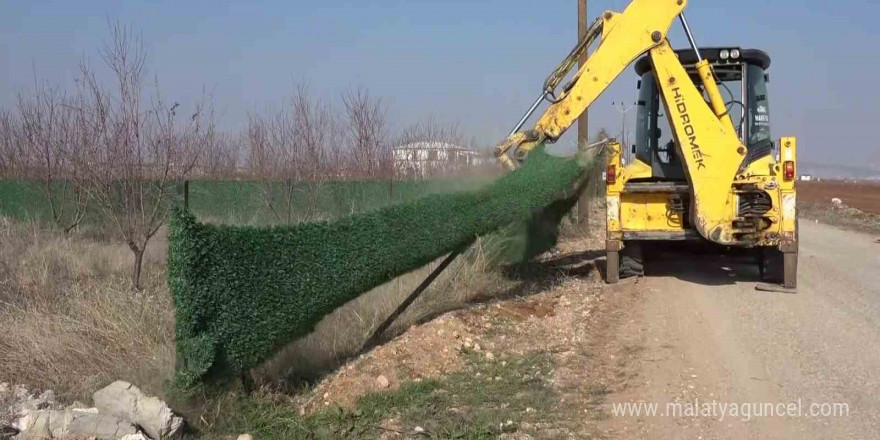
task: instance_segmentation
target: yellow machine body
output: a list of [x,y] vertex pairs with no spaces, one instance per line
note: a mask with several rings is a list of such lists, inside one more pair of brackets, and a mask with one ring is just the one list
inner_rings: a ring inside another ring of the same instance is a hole
[[[531,130],[518,131],[540,101],[536,102],[511,135],[495,149],[502,164],[512,167],[540,143],[556,141],[621,73],[628,66],[638,59],[648,71],[673,139],[664,147],[679,160],[678,176],[670,177],[668,171],[634,157],[625,164],[620,145],[613,141],[607,143],[607,223],[608,281],[616,282],[620,253],[631,244],[646,241],[701,240],[729,247],[752,248],[773,251],[785,269],[784,285],[794,288],[797,258],[797,228],[795,178],[796,140],[790,136],[780,139],[773,150],[779,158],[772,155],[769,140],[756,147],[747,138],[743,127],[747,104],[731,97],[726,103],[719,84],[733,95],[717,76],[716,67],[738,57],[739,49],[721,51],[715,60],[704,59],[691,34],[683,14],[688,0],[633,0],[622,13],[607,11],[594,23],[572,52],[545,82],[543,98],[553,102]],[[673,50],[666,36],[676,17],[681,21],[695,57],[691,62],[682,62],[680,54]],[[595,41],[598,46],[559,93],[556,88],[573,66],[576,58],[585,54]],[[760,106],[761,115],[748,114],[769,128],[769,114]],[[729,113],[735,104],[742,106],[739,123],[735,126]],[[659,131],[649,134],[659,139]]]

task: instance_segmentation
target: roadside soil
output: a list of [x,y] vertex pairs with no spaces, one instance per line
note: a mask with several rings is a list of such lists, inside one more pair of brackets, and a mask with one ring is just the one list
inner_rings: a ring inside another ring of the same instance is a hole
[[[798,196],[798,208],[802,221],[811,221],[824,223],[849,230],[880,235],[880,183],[868,182],[824,181],[814,182],[797,182]],[[841,199],[841,204],[831,203],[834,198]]]
[[[646,264],[647,276],[610,286],[601,281],[603,251],[596,230],[591,238],[565,241],[531,267],[531,276],[544,282],[546,288],[535,294],[483,304],[447,314],[414,329],[361,357],[318,385],[303,406],[303,412],[325,407],[353,405],[359,393],[384,390],[377,376],[387,375],[389,389],[430,376],[442,377],[466,367],[469,355],[493,362],[503,371],[507,360],[538,351],[551,357],[552,369],[541,377],[552,391],[552,405],[522,410],[523,416],[500,439],[637,439],[686,438],[703,439],[880,438],[880,384],[876,376],[880,361],[874,348],[880,345],[880,307],[876,294],[880,278],[877,245],[872,236],[802,221],[799,290],[797,295],[756,291],[758,269],[752,256],[696,254],[670,249],[657,254]],[[670,405],[713,404],[796,404],[799,414],[759,414],[753,405],[748,416],[712,411],[669,413]],[[657,415],[618,413],[615,404],[658,404]],[[845,404],[838,415],[810,414],[812,404]],[[383,438],[418,438],[410,427],[398,423]],[[477,387],[483,378],[474,378],[465,388]],[[487,398],[485,405],[506,405]],[[472,380],[458,372],[457,380]]]
[[880,182],[859,182],[828,180],[821,181],[797,181],[797,188],[799,201],[824,206],[831,206],[831,198],[839,198],[845,205],[870,214],[880,215]]

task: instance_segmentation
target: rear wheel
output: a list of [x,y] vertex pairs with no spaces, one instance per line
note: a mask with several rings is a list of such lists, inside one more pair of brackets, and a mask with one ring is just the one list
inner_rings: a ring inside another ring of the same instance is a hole
[[796,249],[794,252],[783,252],[774,248],[760,248],[759,253],[759,269],[762,281],[781,285],[786,288],[797,288],[797,275],[798,253]]
[[776,248],[762,247],[758,249],[758,259],[759,271],[761,280],[765,282],[782,284],[784,276],[784,254]]
[[758,256],[761,279],[763,281],[781,284],[784,288],[793,289],[797,288],[797,272],[799,248],[799,220],[796,220],[795,239],[792,243],[787,242],[780,245],[786,252],[776,248],[764,247],[758,249]]
[[644,253],[642,244],[641,242],[626,242],[622,251],[620,254],[620,263],[619,274],[620,278],[625,278],[644,275]]

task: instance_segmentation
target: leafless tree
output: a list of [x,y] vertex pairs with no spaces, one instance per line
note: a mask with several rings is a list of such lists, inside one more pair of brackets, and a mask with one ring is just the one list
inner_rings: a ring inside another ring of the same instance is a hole
[[44,199],[49,208],[51,219],[66,234],[79,225],[87,211],[89,198],[82,186],[78,156],[82,151],[83,138],[78,128],[76,110],[70,105],[73,100],[67,97],[58,89],[35,80],[35,88],[30,94],[20,93],[18,97],[18,109],[20,125],[20,142],[27,166],[25,177],[38,179],[41,183]]
[[246,131],[246,141],[251,171],[256,179],[256,185],[260,191],[261,197],[265,205],[278,222],[287,223],[293,222],[295,190],[300,177],[292,145],[294,135],[290,127],[287,108],[278,111],[249,115]]
[[358,88],[349,90],[341,96],[345,111],[344,122],[352,169],[362,178],[393,177],[393,163],[388,146],[388,137],[389,131],[386,108],[381,99],[372,97],[366,89]]
[[301,169],[300,175],[306,192],[306,220],[311,220],[320,214],[318,210],[318,203],[324,181],[332,179],[334,165],[328,162],[330,148],[329,144],[337,130],[334,116],[329,106],[310,97],[308,90],[304,85],[300,85],[295,92],[291,104],[295,137],[294,150],[298,157],[298,162]]
[[[251,170],[260,181],[258,185],[265,204],[277,221],[288,223],[311,220],[319,216],[318,207],[319,195],[324,182],[335,177],[337,166],[331,160],[339,159],[339,150],[331,145],[337,133],[335,118],[329,106],[311,97],[306,86],[300,84],[279,111],[270,111],[262,115],[251,115],[248,122],[246,140]],[[296,203],[297,196],[305,196],[305,209],[298,211]]]
[[241,143],[243,139],[242,135],[217,131],[210,135],[206,141],[206,146],[199,156],[196,174],[203,177],[218,179],[227,179],[235,177],[238,169]]
[[145,52],[140,38],[130,27],[116,23],[110,25],[110,38],[101,51],[102,60],[109,69],[114,81],[113,88],[104,88],[99,82],[94,71],[84,61],[79,79],[83,97],[79,108],[84,126],[83,131],[90,139],[83,157],[85,187],[97,208],[128,245],[133,254],[132,286],[139,289],[143,255],[150,240],[167,220],[169,209],[174,199],[174,183],[189,175],[196,163],[198,152],[204,149],[214,134],[214,124],[204,102],[196,104],[193,111],[183,114],[179,103],[170,104],[162,99],[157,86],[151,98],[146,98]]
[[18,140],[19,126],[19,121],[14,113],[5,109],[0,111],[0,178],[9,178],[15,176],[18,160],[18,147],[20,143]]
[[443,142],[458,145],[464,145],[466,137],[461,127],[457,122],[445,123],[433,116],[427,118],[410,125],[403,129],[398,137],[398,144],[404,144],[418,142]]

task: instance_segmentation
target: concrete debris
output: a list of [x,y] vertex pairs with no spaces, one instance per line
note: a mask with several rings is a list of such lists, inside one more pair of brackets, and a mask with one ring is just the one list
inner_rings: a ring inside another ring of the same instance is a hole
[[117,381],[93,394],[94,403],[101,414],[106,414],[125,420],[130,421],[138,426],[153,440],[163,440],[173,438],[180,434],[183,426],[183,419],[175,414],[164,402],[155,397],[145,395],[139,388],[125,381]]
[[20,435],[21,431],[19,421],[28,413],[41,410],[56,410],[61,408],[55,399],[54,393],[50,390],[40,393],[33,391],[22,385],[11,385],[7,383],[0,383],[0,439],[8,439]]
[[834,206],[839,208],[844,206],[842,200],[836,197],[831,199],[831,202]]
[[60,405],[56,402],[53,390],[47,390],[37,395],[22,385],[10,386],[4,383],[0,385],[0,393],[6,397],[1,400],[11,400],[12,404],[8,407],[14,412],[19,413],[26,410],[61,409]]
[[27,410],[17,419],[13,426],[19,433],[12,438],[16,440],[35,439],[54,439],[94,437],[105,440],[118,440],[126,437],[130,440],[135,440],[133,436],[138,434],[138,428],[131,423],[109,415],[91,413],[74,410]]
[[237,440],[253,440],[253,438],[250,434],[244,433],[246,434],[240,434],[237,438]]
[[165,403],[154,397],[146,396],[136,387],[126,382],[116,382],[95,394],[95,408],[77,401],[65,408],[57,402],[54,393],[50,389],[39,393],[20,385],[13,386],[0,382],[0,440],[61,439],[76,439],[85,438],[105,440],[163,440],[172,438],[181,431],[183,420],[171,412]]
[[504,433],[499,436],[497,440],[531,440],[534,438],[530,435],[525,433],[519,432],[515,432],[513,433]]
[[91,407],[88,405],[78,401],[74,401],[73,403],[65,407],[65,409],[73,409],[82,411],[87,412],[93,412],[97,413],[98,412],[96,408]]

